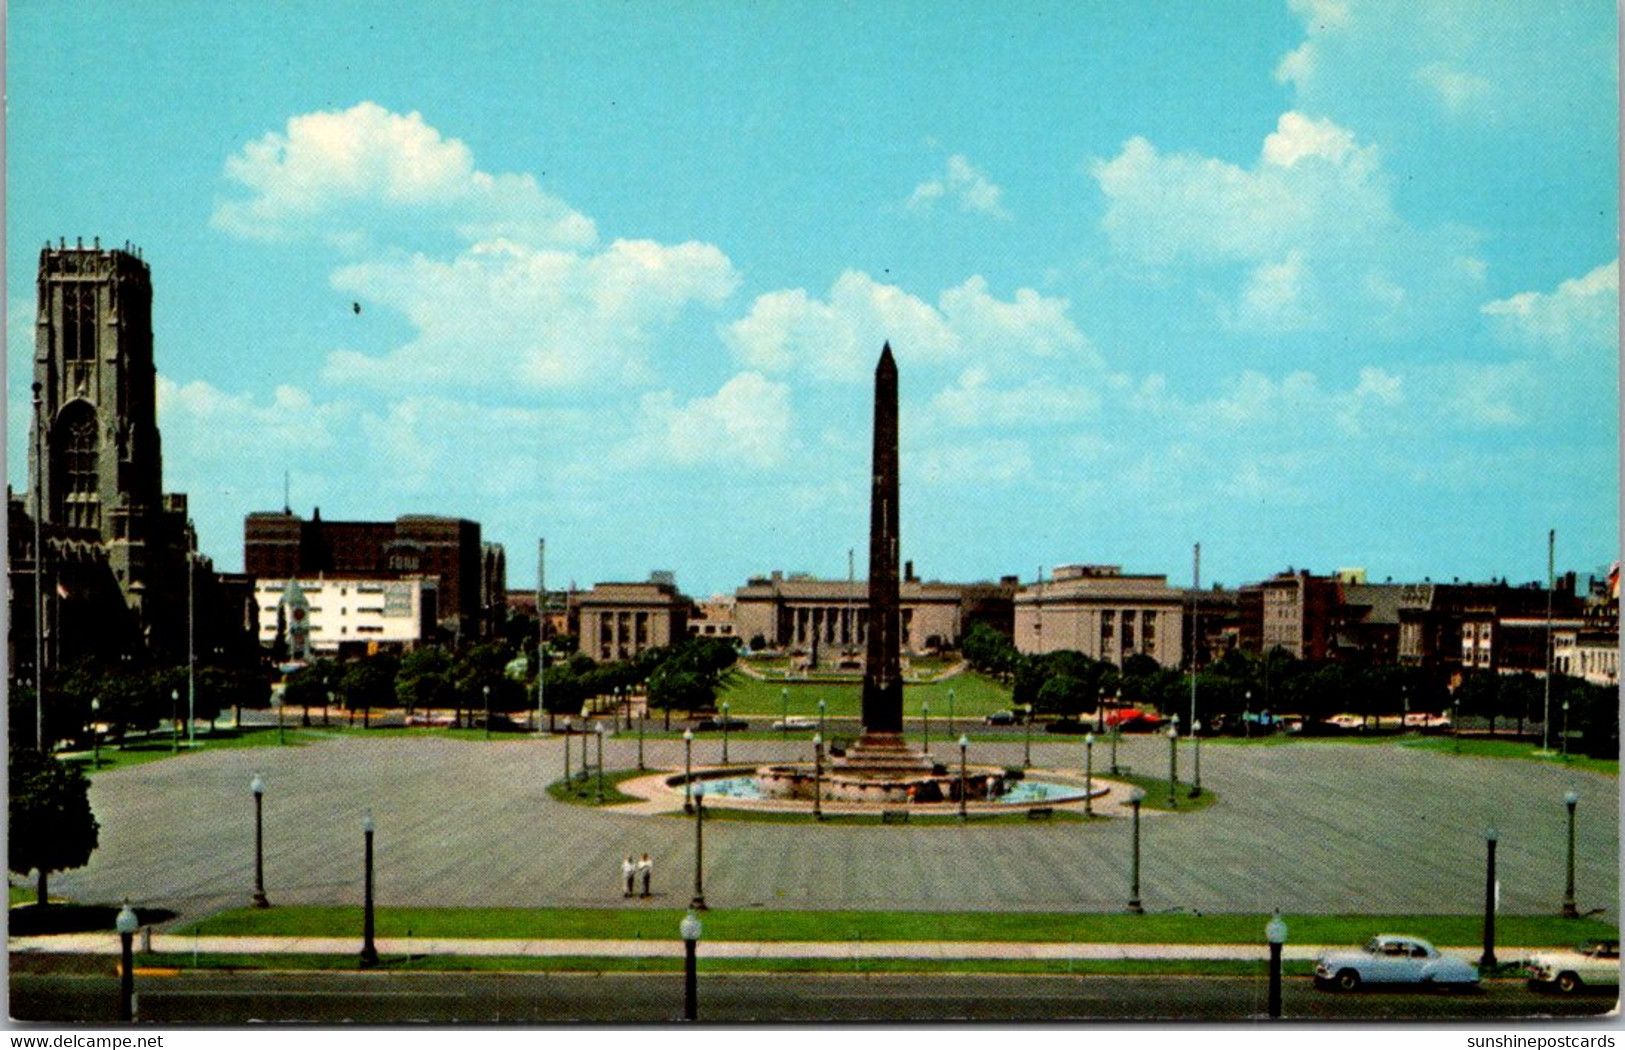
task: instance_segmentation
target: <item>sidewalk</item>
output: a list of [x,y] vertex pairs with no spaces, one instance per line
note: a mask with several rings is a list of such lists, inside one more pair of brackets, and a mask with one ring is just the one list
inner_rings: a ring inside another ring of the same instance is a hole
[[[1146,944],[949,941],[701,941],[701,953],[710,958],[797,959],[882,959],[1155,960],[1160,959],[1268,961],[1268,946],[1240,944]],[[379,952],[387,955],[648,958],[682,955],[682,940],[533,940],[380,938],[375,942]],[[182,936],[156,933],[151,936],[151,952],[167,954],[355,954],[361,938]],[[118,954],[120,938],[112,932],[11,938],[8,951],[69,954]],[[1282,957],[1289,961],[1312,961],[1324,951],[1341,946],[1287,944]],[[1540,949],[1497,946],[1503,960],[1521,959]],[[1472,946],[1449,946],[1443,951],[1472,952]]]

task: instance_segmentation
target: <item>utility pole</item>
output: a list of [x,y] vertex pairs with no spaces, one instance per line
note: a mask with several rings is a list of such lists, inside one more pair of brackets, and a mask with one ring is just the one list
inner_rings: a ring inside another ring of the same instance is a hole
[[1194,734],[1197,723],[1197,687],[1196,683],[1198,640],[1198,631],[1200,579],[1200,542],[1194,545],[1193,564],[1192,615],[1190,661],[1190,725]]
[[536,597],[538,617],[537,688],[537,730],[539,734],[542,730],[542,721],[545,713],[544,689],[547,624],[545,578],[545,537],[538,540],[538,579]]
[[1548,537],[1547,613],[1546,622],[1544,697],[1542,728],[1542,752],[1549,752],[1549,732],[1551,689],[1551,682],[1553,670],[1553,600],[1555,561],[1555,529],[1550,529]]

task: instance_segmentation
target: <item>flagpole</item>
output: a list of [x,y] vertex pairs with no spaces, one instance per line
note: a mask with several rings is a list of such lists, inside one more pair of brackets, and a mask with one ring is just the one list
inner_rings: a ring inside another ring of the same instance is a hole
[[1555,529],[1550,529],[1548,536],[1548,563],[1544,693],[1544,705],[1542,725],[1542,752],[1549,752],[1549,731],[1553,646],[1552,648],[1555,536]]
[[545,604],[545,537],[538,540],[538,579],[536,597],[538,616],[537,691],[537,731],[542,733],[542,725],[545,714],[544,686],[545,672],[546,632],[547,615]]

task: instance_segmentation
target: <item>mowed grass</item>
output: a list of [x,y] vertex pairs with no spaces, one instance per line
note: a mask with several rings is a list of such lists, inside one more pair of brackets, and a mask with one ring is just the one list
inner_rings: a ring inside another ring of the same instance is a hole
[[[701,950],[696,969],[710,973],[977,973],[1051,975],[1174,975],[1243,977],[1263,974],[1262,963],[1237,960],[1161,959],[1142,960],[925,959],[871,958],[721,958],[708,956]],[[574,956],[380,955],[379,969],[445,972],[680,973],[685,966],[681,955],[651,946],[651,954],[632,957]],[[357,955],[217,953],[152,953],[139,956],[139,967],[151,970],[225,970],[344,971],[357,969]],[[1311,961],[1286,961],[1282,973],[1290,978],[1312,976]]]
[[1477,757],[1527,760],[1562,766],[1586,772],[1618,776],[1618,761],[1598,759],[1576,754],[1569,755],[1566,761],[1561,754],[1540,754],[1538,747],[1526,742],[1480,739],[1467,736],[1458,740],[1443,736],[1410,737],[1401,741],[1400,746],[1449,754]]
[[[1268,916],[1253,914],[1120,914],[875,911],[776,911],[713,909],[703,916],[708,941],[973,941],[1168,944],[1260,944]],[[385,908],[376,911],[376,930],[379,937],[515,939],[673,940],[684,912],[671,908],[561,909]],[[1475,914],[1457,915],[1286,915],[1291,944],[1358,944],[1381,932],[1402,932],[1424,937],[1440,945],[1469,946],[1482,943],[1482,917]],[[176,930],[182,936],[358,936],[363,916],[359,907],[321,906],[280,906],[267,909],[242,908],[222,912]],[[1553,916],[1502,915],[1497,918],[1497,942],[1507,946],[1565,946],[1590,938],[1617,938],[1616,927],[1592,919],[1566,920]]]
[[[832,718],[855,718],[861,716],[861,683],[761,681],[735,672],[716,700],[729,702],[731,715],[779,718],[785,712],[784,695],[787,691],[789,715],[817,718],[819,699],[826,702],[825,714]],[[949,689],[954,691],[953,713],[956,721],[971,720],[979,722],[985,715],[1010,708],[1010,689],[1002,684],[975,673],[964,673],[942,681],[919,684],[907,683],[904,689],[904,717],[917,721],[921,716],[921,703],[929,703],[934,734],[940,724],[945,729],[949,711]]]

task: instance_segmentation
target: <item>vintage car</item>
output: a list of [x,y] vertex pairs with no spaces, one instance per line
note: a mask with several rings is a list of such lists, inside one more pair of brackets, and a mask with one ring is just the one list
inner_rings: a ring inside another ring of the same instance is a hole
[[1427,941],[1409,935],[1379,934],[1360,948],[1327,952],[1316,961],[1315,984],[1319,988],[1352,991],[1364,984],[1413,984],[1441,988],[1463,988],[1477,985],[1479,978],[1477,968],[1465,960],[1442,954]]
[[1525,967],[1531,988],[1571,993],[1586,987],[1618,986],[1620,967],[1619,941],[1614,940],[1592,940],[1571,951],[1539,952],[1526,961]]
[[776,731],[818,729],[819,721],[816,717],[792,715],[779,720],[775,720],[772,724],[772,729]]

